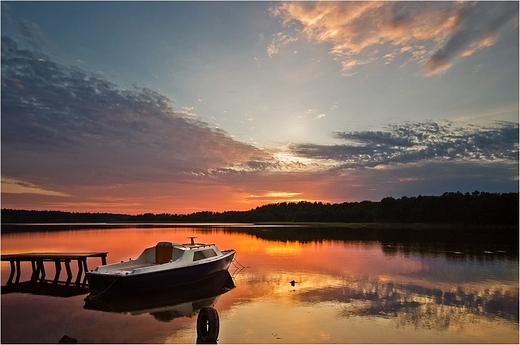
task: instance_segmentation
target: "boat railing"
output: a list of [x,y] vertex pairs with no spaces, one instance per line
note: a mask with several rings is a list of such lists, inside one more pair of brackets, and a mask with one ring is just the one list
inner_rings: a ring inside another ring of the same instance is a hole
[[187,248],[197,248],[208,247],[212,247],[216,245],[214,244],[197,243],[191,244],[192,243],[187,243],[182,245]]
[[215,244],[209,243],[196,243],[195,240],[198,237],[194,236],[188,236],[189,240],[190,238],[190,243],[183,243],[182,246],[188,249],[197,249],[199,248],[215,246]]

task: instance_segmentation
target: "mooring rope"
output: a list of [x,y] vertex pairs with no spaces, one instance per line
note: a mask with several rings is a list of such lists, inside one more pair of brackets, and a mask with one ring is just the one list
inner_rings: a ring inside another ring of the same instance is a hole
[[94,300],[96,299],[103,294],[115,283],[116,283],[121,276],[118,276],[108,287],[99,293],[93,296],[90,296],[90,294],[86,296],[85,300]]
[[[240,263],[236,258],[236,254],[234,258],[231,263],[238,269],[232,274],[233,279],[234,278],[244,269],[247,268],[251,268],[251,266],[245,266]],[[239,266],[236,265],[238,264]]]

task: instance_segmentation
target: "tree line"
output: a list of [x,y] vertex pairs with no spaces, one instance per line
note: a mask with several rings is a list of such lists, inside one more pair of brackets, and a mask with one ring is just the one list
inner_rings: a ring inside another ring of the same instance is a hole
[[461,224],[514,225],[519,223],[519,193],[493,193],[474,191],[473,193],[447,192],[440,196],[425,196],[393,198],[387,197],[378,202],[369,201],[340,203],[336,204],[303,201],[299,202],[285,202],[265,205],[246,211],[233,211],[217,212],[205,211],[188,214],[148,213],[133,215],[102,213],[84,213],[53,211],[37,211],[6,209],[1,210],[2,223],[59,223],[68,222],[72,223],[103,222],[290,222],[396,223]]

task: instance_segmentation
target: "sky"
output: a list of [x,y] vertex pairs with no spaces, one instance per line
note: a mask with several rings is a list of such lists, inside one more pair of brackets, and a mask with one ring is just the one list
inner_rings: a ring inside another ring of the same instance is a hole
[[1,80],[1,208],[139,214],[148,212],[181,214],[202,211],[248,210],[265,204],[302,201],[337,203],[423,195],[441,195],[445,192],[518,192],[519,160],[519,2],[69,2],[1,2]]

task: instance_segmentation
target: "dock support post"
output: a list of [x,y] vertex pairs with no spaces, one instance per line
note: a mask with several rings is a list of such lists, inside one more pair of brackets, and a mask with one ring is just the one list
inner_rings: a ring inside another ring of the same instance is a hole
[[[31,281],[36,281],[38,277],[38,270],[37,265],[35,260],[31,260],[32,273],[31,276]],[[20,272],[20,270],[17,271]]]
[[15,264],[13,260],[10,260],[10,266],[11,270],[9,278],[7,282],[7,284],[11,284],[15,273]]
[[69,285],[72,279],[72,274],[70,266],[70,259],[65,259],[65,266],[67,274],[67,278],[66,285]]
[[15,268],[15,264],[13,260],[10,261],[10,266],[11,270],[9,278],[7,282],[7,284],[11,284],[12,282],[13,276],[14,278]]
[[84,258],[80,261],[82,261],[84,269],[85,274],[83,279],[82,286],[84,287],[86,286],[87,278],[87,274],[86,274],[88,271],[87,262],[86,258]]
[[77,277],[75,283],[78,287],[79,286],[81,279],[81,278],[83,271],[83,266],[81,261],[82,260],[78,258],[77,262],[78,264],[78,270]]
[[20,264],[20,260],[17,260],[16,263],[16,270],[17,270],[15,283],[19,283],[21,273]]
[[53,284],[57,284],[59,280],[59,278],[61,271],[61,263],[59,259],[56,259],[55,262],[55,272],[56,270],[55,278],[53,282]]
[[44,267],[43,260],[37,260],[37,266],[40,273],[41,271],[41,275],[40,280],[43,281],[46,275],[45,269]]

